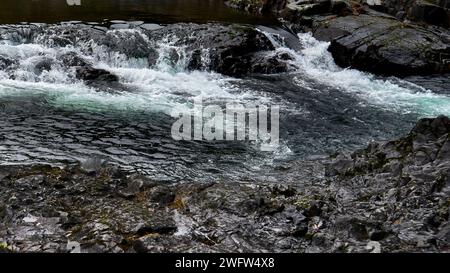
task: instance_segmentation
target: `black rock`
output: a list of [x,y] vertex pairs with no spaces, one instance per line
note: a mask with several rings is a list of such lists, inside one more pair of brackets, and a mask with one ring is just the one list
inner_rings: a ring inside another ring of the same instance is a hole
[[[152,32],[148,35],[154,39],[161,39],[164,37],[173,37],[176,46],[187,46],[186,52],[192,52],[188,61],[188,68],[193,69],[199,69],[204,68],[227,75],[236,76],[241,76],[253,72],[254,61],[258,62],[256,70],[261,71],[282,71],[283,67],[274,69],[274,64],[267,59],[266,61],[256,57],[266,51],[272,51],[274,48],[270,41],[264,34],[249,26],[239,25],[231,25],[209,24],[200,25],[194,24],[175,24]],[[209,59],[206,63],[202,63],[201,56],[201,50],[208,50]]]
[[444,135],[450,134],[450,120],[448,117],[444,116],[440,116],[436,118],[429,118],[421,119],[415,126],[412,130],[412,133],[426,135],[430,135],[430,134],[436,138],[439,138]]
[[44,71],[50,71],[53,64],[53,60],[49,58],[43,58],[35,64],[35,72],[36,74],[40,74]]
[[76,67],[76,78],[84,81],[86,85],[91,87],[98,91],[111,92],[123,91],[127,91],[126,87],[121,84],[118,77],[110,72],[103,69],[99,69],[88,66],[83,66],[81,67]]
[[416,1],[409,11],[408,18],[413,20],[420,21],[430,24],[447,28],[450,26],[450,19],[449,15],[450,13],[446,11],[443,7],[424,1]]
[[15,61],[7,57],[1,56],[0,54],[0,68],[1,70],[5,70],[14,64],[15,64]]
[[84,66],[85,67],[77,67],[76,70],[76,77],[85,81],[97,81],[114,82],[118,81],[118,77],[115,75],[103,69],[97,69],[92,67],[88,67]]
[[403,76],[419,74],[448,73],[450,69],[450,33],[444,29],[428,28],[410,24],[405,24],[391,18],[369,15],[360,15],[335,18],[321,23],[316,31],[322,39],[324,35],[324,28],[331,26],[334,31],[329,33],[331,42],[329,49],[338,65],[345,67],[351,67],[378,74]]
[[88,62],[74,52],[69,52],[59,56],[59,58],[65,66],[69,67],[80,66],[87,66],[88,64]]

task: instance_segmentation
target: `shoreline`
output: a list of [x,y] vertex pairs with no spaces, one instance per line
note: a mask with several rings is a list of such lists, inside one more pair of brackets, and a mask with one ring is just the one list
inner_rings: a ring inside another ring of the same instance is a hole
[[450,200],[450,118],[441,117],[434,119],[422,119],[406,137],[384,143],[372,143],[366,148],[349,155],[342,154],[330,159],[292,162],[285,172],[298,172],[298,182],[293,184],[268,183],[228,183],[224,181],[209,183],[161,183],[139,175],[130,175],[114,168],[98,165],[75,165],[58,168],[46,166],[16,167],[0,167],[2,203],[0,207],[2,251],[27,252],[268,252],[447,252],[450,245],[450,230],[448,204]]

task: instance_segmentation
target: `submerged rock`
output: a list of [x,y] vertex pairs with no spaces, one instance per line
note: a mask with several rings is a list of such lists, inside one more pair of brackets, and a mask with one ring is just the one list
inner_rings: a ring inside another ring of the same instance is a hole
[[80,67],[76,67],[76,78],[84,81],[86,85],[95,88],[96,90],[110,92],[122,91],[126,88],[120,84],[118,76],[117,76],[106,70],[102,69],[94,68],[90,66],[82,66]]
[[7,57],[1,56],[0,54],[0,68],[1,70],[5,70],[8,69],[8,68],[16,63],[17,62]]
[[42,58],[36,63],[34,67],[35,73],[35,74],[39,75],[40,74],[44,71],[50,71],[52,67],[53,63],[53,60],[49,58]]
[[103,69],[98,69],[91,67],[77,67],[76,71],[76,75],[78,79],[81,79],[89,82],[100,81],[110,82],[114,82],[118,81],[118,77],[107,71]]
[[81,67],[89,65],[89,64],[85,59],[78,55],[77,54],[76,52],[67,52],[69,53],[65,53],[59,56],[59,58],[66,67],[72,67],[79,66]]

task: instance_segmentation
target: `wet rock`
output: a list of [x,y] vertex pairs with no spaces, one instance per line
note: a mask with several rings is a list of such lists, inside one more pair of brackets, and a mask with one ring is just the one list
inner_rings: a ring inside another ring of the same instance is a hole
[[114,82],[118,81],[118,77],[105,70],[101,69],[97,69],[92,67],[77,67],[76,71],[76,75],[78,79],[81,79],[87,81],[87,82],[91,81],[92,82],[97,81]]
[[414,127],[412,130],[412,133],[418,135],[424,135],[428,137],[432,137],[436,139],[439,138],[444,135],[448,134],[450,131],[450,120],[448,117],[444,116],[440,116],[434,119],[432,118],[423,119],[418,122]]
[[[231,25],[227,26],[216,24],[207,24],[203,25],[191,24],[176,24],[152,32],[148,35],[161,40],[164,37],[176,37],[175,46],[187,46],[187,51],[192,53],[190,58],[187,63],[189,68],[199,69],[201,67],[227,75],[236,76],[241,76],[256,71],[281,71],[287,69],[273,63],[273,60],[257,57],[264,52],[272,51],[274,48],[268,38],[262,33],[249,26],[237,25]],[[204,64],[201,58],[202,50],[208,51],[208,60]]]
[[[448,251],[450,244],[448,228],[450,185],[450,120],[443,117],[420,120],[410,133],[399,139],[383,143],[371,143],[367,148],[345,155],[308,162],[316,171],[308,175],[299,175],[297,182],[286,185],[275,182],[255,183],[251,182],[237,183],[218,181],[211,183],[178,183],[154,182],[142,175],[130,174],[106,164],[67,165],[63,168],[42,165],[26,166],[0,166],[0,198],[0,223],[0,241],[6,243],[8,251],[89,252],[332,252],[433,252]],[[285,171],[299,173],[306,163],[290,165]],[[427,161],[415,160],[418,150],[428,155]],[[323,177],[324,165],[331,165],[334,170]],[[396,161],[397,169],[391,167]]]
[[[98,26],[86,24],[61,24],[35,27],[25,26],[31,34],[26,37],[30,42],[56,48],[60,54],[56,62],[67,67],[79,67],[76,74],[77,78],[85,80],[87,84],[100,90],[107,90],[117,86],[117,78],[99,69],[95,69],[85,56],[111,63],[126,61],[132,61],[146,66],[153,67],[158,63],[172,67],[176,70],[180,69],[213,71],[232,76],[242,76],[252,73],[265,73],[269,74],[283,72],[289,70],[288,58],[279,58],[274,50],[274,46],[265,34],[252,26],[234,24],[228,25],[215,23],[203,24],[187,24],[182,23],[165,26],[143,28],[131,24],[125,29],[99,29]],[[22,28],[10,27],[3,35],[12,41],[25,39]],[[82,54],[59,49],[69,45],[79,48]],[[298,39],[289,32],[290,38],[285,40],[291,45],[298,45]],[[37,72],[49,69],[49,65],[43,64]],[[2,66],[11,66],[2,59]]]
[[363,0],[359,1],[369,5],[373,9],[393,15],[401,15],[396,17],[400,19],[407,19],[419,22],[422,22],[443,27],[448,27],[450,20],[449,13],[450,15],[448,1],[444,0],[395,0],[391,0],[373,1]]
[[159,53],[155,50],[151,50],[153,51],[150,51],[148,56],[147,58],[149,66],[151,67],[155,66],[159,57]]
[[113,24],[109,27],[112,29],[127,29],[131,26],[127,23],[116,23],[118,24]]
[[64,65],[68,67],[82,66],[87,66],[89,65],[88,62],[74,52],[68,52],[59,56],[59,60],[61,60]]
[[430,24],[447,28],[450,26],[450,19],[449,14],[450,14],[447,10],[442,7],[435,4],[424,1],[416,1],[412,6],[408,14],[408,18],[417,21],[421,21]]
[[89,158],[81,162],[80,167],[82,170],[88,173],[94,173],[99,171],[104,167],[105,161],[100,158],[96,157],[92,157],[94,158]]
[[285,61],[291,58],[288,56],[284,56],[285,59],[280,59],[284,57],[275,55],[271,56],[264,53],[264,54],[255,55],[251,60],[251,65],[250,72],[252,73],[269,74],[273,74],[285,72],[289,70],[289,66]]
[[154,45],[150,44],[146,37],[141,35],[139,32],[130,30],[131,31],[111,31],[106,33],[106,35],[97,36],[96,42],[101,45],[109,47],[111,51],[115,51],[124,54],[128,57],[133,58],[148,58],[149,55],[154,54]]
[[139,25],[139,27],[145,30],[146,30],[150,31],[159,29],[163,28],[163,26],[156,24],[144,23],[146,24]]
[[[352,1],[307,0],[303,1],[289,1],[282,13],[283,20],[294,32],[302,32],[311,31],[317,39],[331,42],[329,50],[332,54],[337,64],[343,67],[350,67],[382,75],[406,76],[411,75],[426,75],[436,73],[448,73],[450,69],[450,34],[447,29],[449,22],[449,11],[445,4],[427,1],[406,0],[402,1],[393,0],[377,1]],[[445,28],[434,27],[433,25],[441,26]],[[409,21],[402,22],[405,17]]]
[[129,24],[117,24],[116,26],[121,28],[126,27],[126,29],[112,30],[98,26],[94,26],[82,24],[70,24],[68,25],[58,24],[34,30],[34,34],[37,37],[35,42],[46,44],[52,47],[64,47],[70,44],[75,46],[84,47],[93,43],[98,46],[102,46],[107,48],[112,52],[116,52],[124,55],[130,58],[147,58],[153,51],[154,45],[151,44],[147,37],[142,35],[140,31],[133,29]]
[[202,62],[202,51],[200,50],[194,50],[191,55],[187,68],[190,70],[200,70],[204,68],[204,66]]
[[94,68],[90,66],[83,66],[81,67],[76,67],[76,78],[84,81],[87,85],[100,91],[108,92],[112,92],[123,91],[127,89],[123,85],[119,83],[119,78],[115,75],[108,71],[103,69]]
[[1,70],[5,70],[14,64],[15,64],[15,61],[7,57],[5,57],[1,55],[0,56],[0,68]]
[[320,29],[330,26],[334,29],[339,29],[340,36],[336,37],[332,32],[331,43],[329,49],[338,65],[345,67],[350,66],[361,70],[368,71],[378,74],[402,76],[420,74],[445,73],[450,72],[450,42],[450,34],[442,29],[432,29],[410,24],[401,23],[395,19],[369,15],[360,15],[358,16],[346,16],[323,21],[316,30],[323,37],[323,33]]
[[40,74],[44,71],[50,71],[52,67],[53,63],[53,60],[50,58],[44,58],[40,60],[35,64],[34,70],[35,69],[35,74]]
[[349,9],[349,4],[345,1],[318,0],[299,0],[295,1],[288,1],[287,8],[288,12],[296,12],[300,15],[304,16],[328,13],[332,13],[337,14],[341,13],[345,9]]

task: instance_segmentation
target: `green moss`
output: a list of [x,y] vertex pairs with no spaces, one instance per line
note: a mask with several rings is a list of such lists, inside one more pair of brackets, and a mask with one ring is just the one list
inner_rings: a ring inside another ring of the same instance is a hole
[[49,165],[35,165],[30,168],[24,168],[18,171],[10,177],[16,179],[18,179],[32,175],[41,175],[41,174],[56,178],[61,176],[65,171],[64,169],[58,167],[54,167]]
[[304,196],[295,201],[294,204],[296,206],[307,210],[311,208],[311,204],[312,200],[310,197]]
[[5,242],[0,242],[0,250],[9,250],[8,247],[7,243]]

